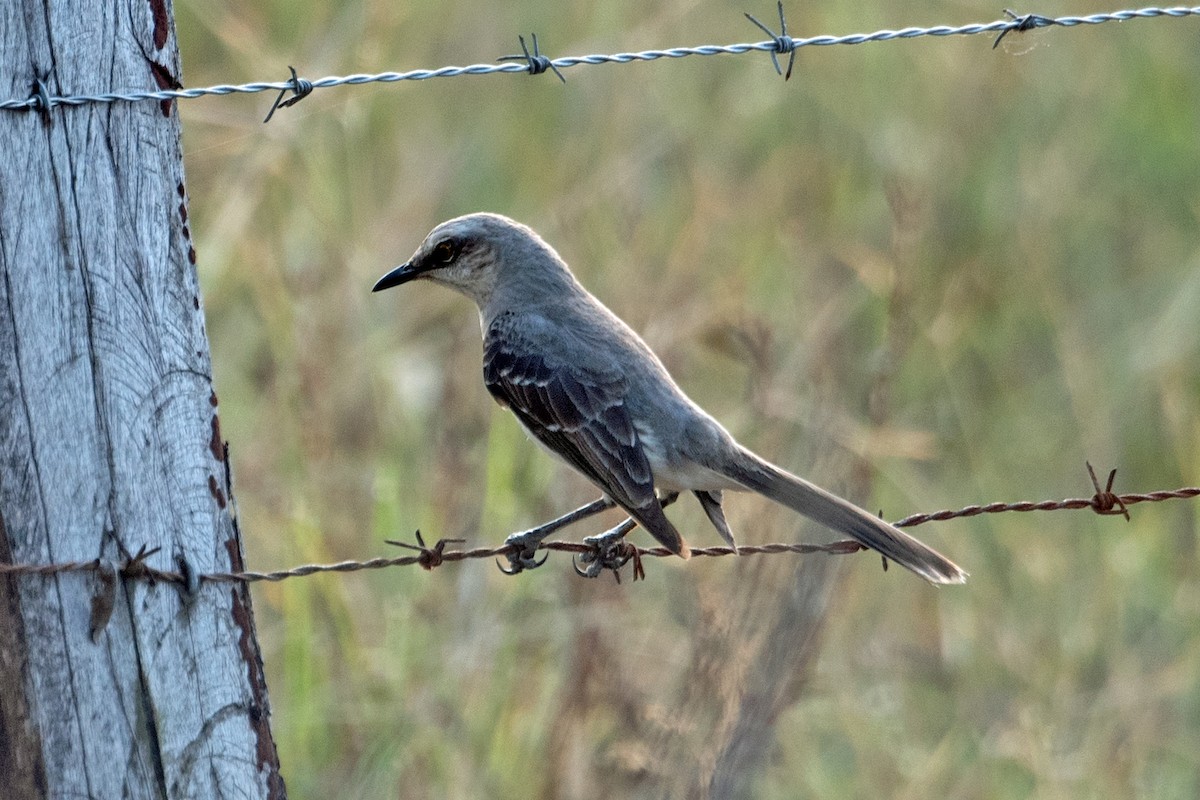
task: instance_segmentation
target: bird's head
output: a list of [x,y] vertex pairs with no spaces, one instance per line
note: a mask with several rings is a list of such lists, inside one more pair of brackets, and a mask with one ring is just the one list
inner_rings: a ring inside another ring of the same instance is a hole
[[372,291],[380,291],[418,279],[426,279],[452,288],[473,299],[481,309],[488,304],[499,285],[518,286],[528,278],[535,283],[558,271],[569,274],[555,252],[531,229],[504,216],[488,213],[475,213],[443,222],[430,232],[409,261],[388,272],[377,281]]

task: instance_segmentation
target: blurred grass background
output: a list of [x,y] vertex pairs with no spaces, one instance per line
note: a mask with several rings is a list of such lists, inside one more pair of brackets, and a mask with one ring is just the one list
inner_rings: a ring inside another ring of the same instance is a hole
[[[538,228],[594,292],[647,337],[685,388],[750,447],[892,518],[970,503],[1090,495],[1083,461],[1119,469],[1119,492],[1175,488],[1200,482],[1200,60],[1194,19],[1015,34],[993,52],[989,36],[800,50],[791,82],[776,78],[766,54],[570,69],[565,77],[501,75],[320,91],[263,126],[268,95],[183,102],[185,164],[224,433],[230,441],[249,566],[263,569],[391,553],[383,538],[460,537],[484,546],[592,498],[596,492],[536,449],[482,390],[477,319],[468,301],[428,285],[372,296],[368,289],[444,218],[481,209],[509,214]],[[870,556],[650,562],[645,583],[577,580],[561,556],[537,572],[507,579],[489,562],[304,579],[254,589],[282,765],[292,797],[410,797],[1194,797],[1200,794],[1200,591],[1193,502],[1135,507],[1131,524],[1082,512],[998,516],[922,526],[915,532],[973,572],[966,587],[936,590]],[[774,22],[773,6],[693,2],[315,4],[177,2],[186,85],[284,79],[290,63],[305,77],[495,61],[533,29],[550,56],[762,39],[740,12]],[[993,20],[999,8],[979,2],[788,4],[796,36]],[[754,498],[737,495],[727,505],[742,542],[820,540],[828,535]],[[719,543],[693,502],[671,511],[694,545]],[[1074,1],[1036,10],[1053,15],[1115,10]]]

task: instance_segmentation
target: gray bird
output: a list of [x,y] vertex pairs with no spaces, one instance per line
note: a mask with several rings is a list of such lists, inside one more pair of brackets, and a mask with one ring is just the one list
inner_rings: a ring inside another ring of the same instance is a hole
[[579,283],[557,252],[531,229],[499,214],[477,213],[446,221],[432,230],[410,260],[381,277],[372,289],[376,292],[420,278],[447,286],[473,299],[479,308],[483,335],[483,369],[486,388],[499,403],[511,410],[532,438],[587,477],[667,549],[687,559],[689,547],[666,516],[657,492],[693,492],[723,539],[736,546],[721,506],[723,490],[751,490],[852,538],[936,584],[965,582],[967,573],[925,544],[845,500],[762,459],[741,445],[717,422],[684,394],[646,343]]

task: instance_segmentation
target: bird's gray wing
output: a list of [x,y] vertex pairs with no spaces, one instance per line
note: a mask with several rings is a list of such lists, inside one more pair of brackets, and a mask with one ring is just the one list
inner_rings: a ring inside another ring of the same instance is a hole
[[512,411],[531,434],[600,487],[609,496],[670,551],[682,554],[688,548],[667,518],[655,493],[652,470],[624,401],[626,390],[625,378],[619,371],[590,369],[542,354],[519,335],[497,335],[490,330],[484,345],[484,381],[493,397]]

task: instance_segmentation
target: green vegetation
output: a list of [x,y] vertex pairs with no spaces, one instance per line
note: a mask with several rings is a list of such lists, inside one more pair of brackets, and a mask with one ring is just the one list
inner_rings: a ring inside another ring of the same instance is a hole
[[[435,222],[477,209],[504,212],[541,230],[593,291],[649,338],[685,388],[750,446],[892,518],[971,503],[1090,495],[1084,462],[1117,467],[1120,492],[1200,483],[1200,58],[1194,21],[1157,20],[1012,36],[995,52],[986,36],[800,50],[791,82],[776,77],[766,54],[570,69],[565,77],[500,75],[319,91],[263,126],[269,95],[183,102],[185,164],[224,434],[230,439],[248,563],[255,570],[392,553],[383,538],[462,537],[480,547],[593,498],[596,492],[535,448],[481,388],[477,321],[468,301],[428,285],[371,296],[372,281],[409,255]],[[746,700],[769,694],[778,713],[743,791],[754,797],[1190,798],[1200,795],[1200,585],[1195,501],[1135,506],[1132,522],[1080,512],[1012,514],[925,525],[915,532],[973,572],[966,587],[934,589],[870,556],[650,561],[646,583],[578,580],[560,555],[537,572],[508,579],[487,561],[290,581],[253,589],[283,767],[292,797],[691,797],[707,780]],[[494,61],[532,29],[550,56],[760,39],[740,11],[771,20],[774,8],[675,2],[656,8],[626,0],[482,7],[472,3],[216,3],[176,4],[187,86],[284,78],[291,63],[306,77]],[[993,5],[852,3],[790,8],[796,36],[991,19]],[[798,608],[825,565],[839,570],[816,660],[767,635]],[[730,498],[730,520],[744,542],[821,540],[828,535],[752,497]],[[720,543],[692,502],[670,512],[695,546]]]

